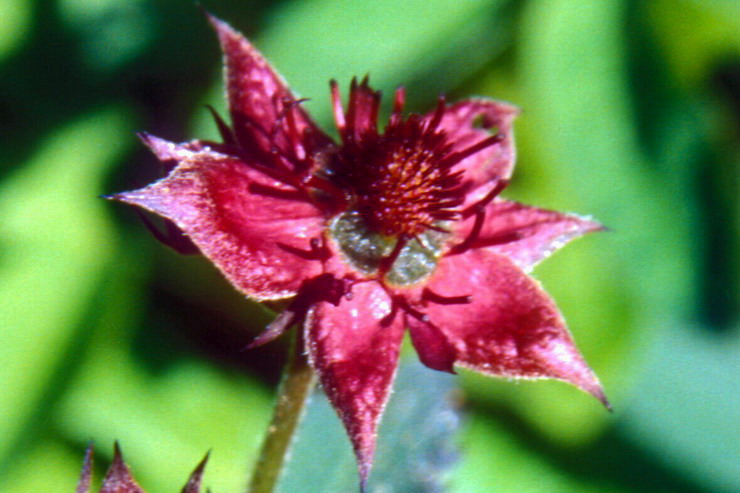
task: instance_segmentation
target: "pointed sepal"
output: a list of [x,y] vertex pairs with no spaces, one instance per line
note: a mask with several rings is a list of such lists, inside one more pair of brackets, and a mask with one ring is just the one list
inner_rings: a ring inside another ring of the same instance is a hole
[[322,386],[348,432],[357,458],[361,482],[365,483],[371,470],[376,443],[378,422],[389,397],[398,362],[403,327],[402,317],[392,317],[393,308],[391,298],[375,281],[354,285],[351,296],[345,296],[337,306],[327,302],[318,303],[309,313],[306,325],[309,360],[318,373]]
[[90,493],[92,481],[94,446],[93,442],[90,442],[86,450],[80,477],[75,492],[78,493]]
[[182,493],[200,493],[201,484],[204,471],[210,455],[210,450],[204,457],[191,474],[191,475],[181,492]]
[[[499,255],[506,256],[526,272],[530,272],[537,264],[571,241],[586,234],[607,229],[592,218],[533,207],[508,200],[496,199],[485,207],[485,218],[481,229],[469,248],[483,248]],[[461,241],[468,236],[475,223],[475,217],[470,218],[457,224],[455,234]]]
[[[511,259],[483,250],[472,250],[464,254],[444,258],[427,287],[439,295],[451,298],[467,294],[472,285],[477,290],[467,303],[445,304],[426,302],[423,309],[427,320],[409,317],[408,322],[412,333],[425,330],[424,325],[433,325],[441,330],[455,354],[455,364],[492,376],[519,379],[536,379],[547,378],[565,381],[593,395],[608,407],[602,386],[579,352],[556,305],[535,280],[523,272]],[[426,349],[416,345],[417,350],[422,352]]]
[[261,158],[269,157],[277,148],[283,155],[307,153],[308,148],[316,148],[328,145],[331,141],[315,124],[301,107],[283,79],[272,67],[262,54],[243,36],[225,22],[207,13],[209,20],[216,31],[224,54],[225,66],[226,87],[233,127],[234,136],[240,148],[250,157]]
[[309,249],[311,239],[322,237],[324,221],[321,211],[300,196],[296,190],[272,179],[237,158],[209,151],[202,151],[182,160],[167,177],[143,189],[117,194],[110,198],[144,208],[174,222],[192,241],[204,255],[210,259],[239,290],[258,300],[280,299],[294,295],[303,281],[321,274],[321,264],[317,261],[307,261],[295,253]]
[[101,488],[100,493],[146,493],[136,482],[123,458],[118,442],[114,444],[114,456],[111,465],[106,474]]

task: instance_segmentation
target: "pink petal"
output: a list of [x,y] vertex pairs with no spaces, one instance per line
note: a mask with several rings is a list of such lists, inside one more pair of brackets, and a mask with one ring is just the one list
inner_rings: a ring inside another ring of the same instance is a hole
[[212,16],[208,16],[217,33],[225,56],[226,74],[226,83],[230,110],[237,141],[246,152],[260,152],[267,156],[276,147],[284,152],[291,152],[305,153],[303,138],[304,132],[310,132],[310,140],[314,146],[326,145],[331,141],[313,122],[299,105],[291,112],[295,120],[295,131],[291,131],[286,108],[296,101],[294,97],[284,81],[270,65],[260,52],[239,33],[233,29],[226,23]]
[[[140,206],[173,221],[240,291],[259,300],[278,299],[294,295],[303,280],[321,274],[321,263],[301,257],[301,252],[309,252],[311,239],[322,237],[323,219],[320,211],[309,203],[292,197],[294,190],[265,176],[238,159],[205,150],[182,160],[169,176],[145,188],[112,196],[116,200]],[[275,193],[252,192],[254,185]]]
[[[527,273],[538,263],[572,240],[590,232],[602,231],[606,229],[599,223],[587,217],[541,209],[506,200],[499,199],[486,206],[485,222],[477,240],[473,242],[473,248],[485,248],[490,251],[509,258]],[[469,233],[474,221],[473,217],[459,224],[456,234],[462,241]]]
[[464,254],[443,258],[427,287],[438,295],[449,297],[472,295],[472,302],[464,304],[439,304],[430,302],[422,309],[429,318],[428,322],[409,317],[408,323],[412,334],[426,331],[425,324],[435,325],[443,332],[456,354],[456,363],[491,376],[514,378],[551,378],[566,381],[593,395],[606,404],[601,385],[576,348],[563,319],[554,303],[535,280],[523,273],[510,259],[482,250],[472,250]]
[[[484,99],[470,99],[448,106],[439,126],[447,133],[449,142],[453,144],[452,152],[461,152],[492,135],[492,130],[504,134],[503,140],[468,157],[460,162],[454,170],[465,170],[464,180],[469,183],[472,190],[488,184],[494,179],[508,179],[514,170],[515,152],[512,122],[520,111],[514,106],[503,102]],[[473,198],[485,194],[488,190],[483,190]],[[425,117],[431,120],[433,112]]]
[[352,299],[342,299],[337,307],[327,302],[318,303],[310,313],[306,325],[308,350],[311,363],[318,373],[323,387],[345,426],[352,442],[356,453],[362,482],[366,480],[373,461],[378,423],[388,398],[397,366],[403,330],[402,317],[396,316],[390,324],[382,324],[384,317],[391,313],[391,299],[377,283],[371,281],[354,285]]

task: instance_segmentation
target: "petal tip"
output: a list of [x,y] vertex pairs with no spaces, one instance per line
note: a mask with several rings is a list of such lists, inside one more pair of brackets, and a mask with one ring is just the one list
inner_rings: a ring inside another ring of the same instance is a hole
[[599,384],[598,388],[588,392],[599,400],[608,412],[613,413],[614,409],[604,392],[602,387]]
[[86,449],[82,468],[79,480],[76,488],[75,493],[89,493],[92,482],[93,459],[94,451],[94,443],[90,441]]

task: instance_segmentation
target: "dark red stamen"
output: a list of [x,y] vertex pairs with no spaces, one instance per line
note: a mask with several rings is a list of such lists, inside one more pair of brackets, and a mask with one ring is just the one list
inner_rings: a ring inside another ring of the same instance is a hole
[[287,200],[304,201],[308,200],[306,194],[298,190],[286,190],[257,183],[250,183],[248,186],[249,193]]
[[[306,100],[294,100],[288,97],[281,98],[282,107],[273,125],[269,138],[272,147],[270,153],[280,156],[293,165],[293,173],[299,168],[303,158],[298,155],[298,151],[304,151],[301,145],[300,138],[293,113],[293,109]],[[286,136],[285,146],[279,144],[277,137],[280,135]],[[287,122],[287,129],[283,128],[283,121]],[[277,100],[273,103],[277,106]]]
[[446,107],[446,100],[444,95],[440,95],[438,101],[438,105],[433,116],[428,125],[426,129],[427,132],[433,131],[437,128],[441,121],[444,115]]
[[385,328],[390,326],[394,320],[398,312],[399,307],[394,297],[391,297],[391,311],[385,316],[380,320],[381,327]]
[[[372,133],[377,134],[377,122],[379,114],[380,107],[382,95],[380,91],[377,91],[372,94],[372,104],[370,114],[368,118],[370,123],[370,127],[366,130]],[[367,76],[363,82],[363,84],[367,87]]]
[[331,205],[333,211],[338,211],[344,209],[347,204],[347,198],[345,192],[340,188],[331,182],[323,178],[314,175],[311,176],[305,181],[304,186],[310,187],[328,194],[332,201],[330,205]]
[[345,115],[341,100],[341,94],[336,80],[332,79],[330,82],[332,106],[336,126],[342,136],[344,135],[346,126]]
[[183,255],[195,255],[201,253],[198,247],[193,243],[191,239],[187,236],[174,224],[168,220],[164,220],[165,232],[161,231],[148,217],[137,209],[136,213],[150,232],[158,241]]
[[500,245],[507,244],[512,242],[521,240],[523,237],[523,233],[516,231],[514,232],[502,233],[484,240],[478,239],[472,246],[476,248],[481,248]]
[[277,243],[278,247],[305,260],[318,261],[326,261],[333,255],[323,239],[319,240],[318,238],[312,238],[310,241],[310,250],[304,250],[279,242]]
[[408,243],[408,239],[405,237],[400,237],[397,241],[391,254],[383,258],[380,263],[378,270],[381,278],[385,276],[391,269],[393,265],[398,258],[402,250],[406,245]]
[[470,249],[475,241],[478,237],[482,229],[485,217],[485,213],[482,209],[475,212],[475,217],[473,226],[467,237],[460,243],[450,248],[447,256],[457,255],[465,252]]
[[456,296],[452,297],[444,296],[438,294],[432,291],[428,288],[424,288],[422,294],[422,299],[438,304],[444,305],[463,304],[467,304],[472,302],[472,295]]
[[299,163],[305,159],[305,149],[303,149],[301,136],[298,131],[295,116],[295,112],[299,106],[299,105],[308,100],[304,98],[299,100],[293,101],[286,98],[284,101],[284,110],[288,128],[289,144]]
[[405,88],[402,86],[396,89],[394,100],[393,109],[392,113],[400,117],[403,111],[405,104],[405,99],[406,95]]
[[356,119],[357,105],[358,100],[357,91],[358,86],[356,77],[353,77],[350,87],[349,101],[348,102],[345,125],[346,125],[344,133],[342,135],[343,140],[346,142],[354,141],[355,119]]
[[463,220],[474,214],[475,216],[473,225],[467,237],[461,243],[450,248],[448,255],[457,255],[466,252],[474,246],[480,234],[485,220],[485,207],[509,184],[508,180],[501,179],[497,181],[493,188],[481,199],[460,213]]
[[502,142],[504,138],[503,134],[500,133],[487,138],[461,151],[456,152],[448,156],[442,161],[441,161],[439,166],[450,167],[486,148]]
[[231,129],[213,107],[209,105],[205,106],[209,111],[214,119],[218,129],[219,133],[223,140],[224,144],[231,146],[236,146],[237,144],[236,139]]
[[407,313],[421,322],[428,323],[430,319],[428,315],[412,307],[404,297],[400,295],[394,296],[394,300],[398,305],[402,309]]
[[293,325],[302,325],[310,308],[316,304],[323,301],[338,306],[341,300],[351,288],[351,284],[343,279],[338,279],[330,274],[322,274],[316,277],[304,281],[287,309],[270,324],[265,331],[256,338],[246,349],[257,347],[273,340]]
[[509,185],[509,181],[504,179],[498,179],[492,189],[481,199],[464,210],[461,213],[463,219],[470,217],[471,215],[483,210],[493,200]]

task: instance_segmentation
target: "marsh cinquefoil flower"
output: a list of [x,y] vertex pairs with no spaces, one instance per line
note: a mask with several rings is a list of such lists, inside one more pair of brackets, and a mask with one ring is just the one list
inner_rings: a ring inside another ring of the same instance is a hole
[[517,108],[502,102],[478,98],[448,105],[442,97],[430,114],[403,116],[404,90],[397,90],[389,122],[382,132],[377,125],[381,95],[364,82],[352,81],[347,107],[343,108],[337,83],[331,82],[333,113],[342,142],[336,143],[320,130],[261,54],[237,32],[218,19],[211,19],[225,54],[227,92],[232,126],[217,118],[223,142],[193,141],[178,145],[146,134],[141,137],[159,158],[172,166],[167,177],[142,189],[116,195],[115,199],[142,207],[173,221],[238,290],[258,301],[292,298],[290,306],[253,344],[264,344],[293,325],[304,332],[308,357],[353,443],[363,480],[371,467],[378,422],[390,392],[405,328],[422,362],[432,369],[451,372],[456,364],[491,376],[528,379],[549,378],[567,381],[606,402],[598,380],[580,355],[555,304],[528,272],[541,260],[572,239],[602,227],[590,219],[527,206],[498,197],[512,174],[515,156],[512,127]]

